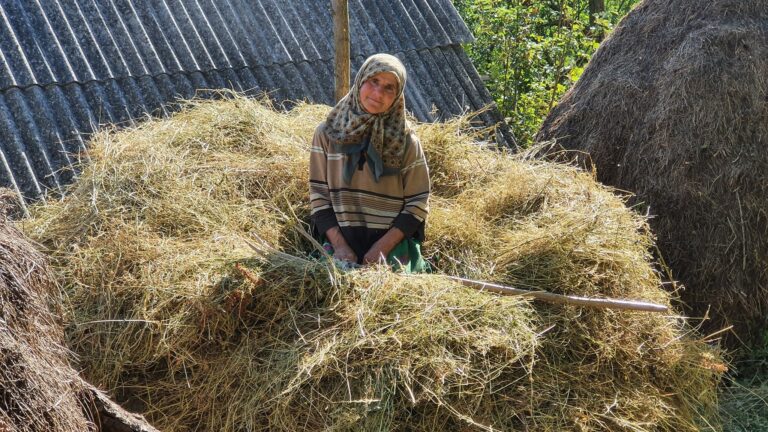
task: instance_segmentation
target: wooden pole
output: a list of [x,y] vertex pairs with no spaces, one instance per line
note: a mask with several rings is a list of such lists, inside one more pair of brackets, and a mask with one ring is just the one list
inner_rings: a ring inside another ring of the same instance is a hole
[[[589,12],[589,23],[590,27],[594,26],[596,21],[595,20],[596,15],[605,12],[605,4],[604,0],[589,0],[588,10]],[[595,35],[598,41],[602,41],[604,36],[602,30]]]
[[81,383],[83,387],[78,394],[80,402],[93,419],[97,426],[97,430],[101,432],[159,432],[141,415],[130,413],[115,402],[109,399],[109,397],[97,388],[81,379]]
[[668,306],[653,303],[645,302],[611,299],[605,299],[571,296],[556,294],[544,291],[531,291],[485,282],[473,280],[452,276],[448,276],[449,279],[455,280],[466,286],[476,289],[509,296],[516,295],[525,296],[552,303],[565,304],[571,304],[588,307],[608,309],[631,310],[654,312],[668,312]]
[[334,28],[335,66],[335,100],[337,102],[349,92],[350,84],[350,48],[349,27],[348,0],[332,0],[332,5]]
[[589,0],[589,4],[588,8],[590,15],[590,24],[594,23],[594,15],[602,13],[605,11],[605,4],[604,0]]

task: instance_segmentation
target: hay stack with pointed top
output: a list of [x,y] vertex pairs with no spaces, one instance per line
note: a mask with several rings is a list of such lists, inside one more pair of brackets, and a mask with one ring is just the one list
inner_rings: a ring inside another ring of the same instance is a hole
[[650,223],[658,238],[658,246],[674,277],[686,285],[681,297],[695,317],[709,315],[712,319],[704,324],[707,332],[733,324],[737,330],[730,343],[759,341],[768,325],[768,127],[768,9],[762,0],[713,0],[704,2],[688,0],[645,0],[627,16],[601,46],[579,80],[547,118],[538,136],[539,141],[555,139],[565,149],[585,151],[601,182],[637,194],[637,201],[654,216]]

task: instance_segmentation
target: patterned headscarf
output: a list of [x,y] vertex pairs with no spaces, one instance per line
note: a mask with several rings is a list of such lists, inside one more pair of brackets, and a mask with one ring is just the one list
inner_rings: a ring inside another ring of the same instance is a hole
[[[405,107],[404,90],[407,77],[405,67],[398,58],[388,54],[376,54],[369,57],[362,65],[355,78],[354,83],[348,94],[341,99],[331,111],[326,120],[326,131],[336,150],[342,153],[355,154],[361,151],[360,143],[368,143],[362,148],[368,155],[369,162],[380,165],[373,170],[377,180],[380,175],[388,175],[398,173],[402,167],[402,163],[410,127],[405,117]],[[381,72],[389,72],[395,75],[399,84],[398,92],[391,107],[384,113],[370,114],[365,111],[360,101],[360,88],[366,80]]]

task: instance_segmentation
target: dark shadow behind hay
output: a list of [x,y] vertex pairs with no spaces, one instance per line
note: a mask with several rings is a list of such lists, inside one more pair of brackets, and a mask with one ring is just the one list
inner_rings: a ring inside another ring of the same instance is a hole
[[564,149],[585,151],[589,156],[580,155],[582,162],[596,168],[599,181],[637,194],[636,200],[654,216],[650,223],[658,236],[658,246],[674,275],[686,287],[680,295],[695,316],[711,316],[704,324],[704,331],[715,331],[729,325],[736,326],[726,342],[732,346],[756,341],[766,329],[768,306],[768,50],[768,8],[763,0],[672,1],[646,0],[630,13],[598,50],[579,81],[550,113],[537,136],[537,141],[554,140]]

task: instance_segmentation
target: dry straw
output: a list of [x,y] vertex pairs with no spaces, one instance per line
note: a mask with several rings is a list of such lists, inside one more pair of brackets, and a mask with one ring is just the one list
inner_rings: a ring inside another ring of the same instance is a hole
[[[148,121],[129,130],[101,132],[91,143],[91,161],[65,199],[32,209],[33,217],[24,223],[25,231],[47,247],[69,292],[68,336],[89,378],[148,415],[163,431],[428,430],[562,430],[693,431],[714,427],[716,387],[723,367],[717,353],[699,340],[681,317],[536,304],[523,299],[476,292],[446,278],[443,273],[568,294],[621,297],[670,304],[647,250],[654,244],[644,219],[626,208],[624,201],[577,169],[484,149],[467,129],[468,119],[417,127],[431,166],[435,194],[424,247],[437,273],[410,277],[375,267],[343,273],[307,257],[313,246],[302,234],[308,216],[307,153],[314,127],[322,121],[329,107],[300,105],[288,113],[278,113],[265,103],[231,95],[219,101],[193,101],[169,119]],[[261,245],[258,254],[245,241]]]

